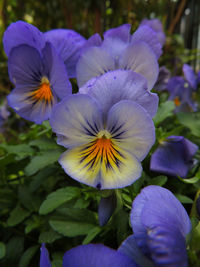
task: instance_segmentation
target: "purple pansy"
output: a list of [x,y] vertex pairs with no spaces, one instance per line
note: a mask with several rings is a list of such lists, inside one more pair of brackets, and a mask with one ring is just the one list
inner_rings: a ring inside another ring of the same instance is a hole
[[[79,86],[82,86],[93,77],[97,77],[109,71],[118,69],[131,70],[142,75],[146,78],[149,92],[151,90],[157,79],[158,71],[157,54],[153,52],[158,51],[158,45],[160,48],[160,44],[155,33],[154,33],[150,27],[146,26],[142,27],[136,31],[136,33],[131,36],[130,31],[130,24],[124,24],[124,25],[111,29],[104,33],[104,39],[101,43],[97,34],[92,42],[97,44],[93,46],[87,45],[88,49],[83,49],[83,52],[77,64],[77,79]],[[155,35],[155,39],[151,36]]]
[[185,267],[187,266],[186,235],[191,231],[191,223],[188,214],[182,205],[174,195],[167,189],[157,186],[148,186],[142,190],[140,194],[134,199],[131,214],[131,224],[135,235],[130,236],[124,241],[118,250],[131,258],[134,258],[135,262],[140,266],[162,266]]
[[192,159],[198,149],[198,146],[182,136],[169,136],[166,140],[161,143],[152,155],[151,157],[150,168],[153,171],[160,172],[168,175],[179,176],[183,178],[187,177],[187,174],[192,165]]
[[159,100],[157,94],[149,92],[147,88],[147,83],[145,78],[141,75],[137,73],[131,71],[119,70],[111,71],[97,78],[94,78],[88,82],[82,87],[78,91],[83,94],[87,94],[95,98],[100,104],[104,114],[107,114],[108,111],[113,105],[122,100],[131,100],[136,102],[142,106],[152,117],[156,114],[158,106],[158,102]]
[[15,89],[8,95],[8,103],[21,117],[39,124],[48,119],[50,116],[53,106],[61,99],[71,94],[71,85],[69,81],[64,63],[57,54],[55,50],[48,41],[40,53],[36,48],[28,45],[20,45],[12,49],[9,54],[8,63],[8,67],[10,78],[15,85]]
[[[113,267],[111,266],[120,267],[136,267],[136,265],[133,260],[132,260],[118,251],[115,250],[105,246],[101,244],[89,244],[87,245],[81,245],[77,247],[71,249],[64,254],[63,261],[63,267],[104,267],[102,266],[109,267]],[[41,248],[40,265],[40,267],[51,267],[51,263],[49,258],[47,249],[45,248],[44,243]]]
[[69,78],[76,77],[76,64],[79,58],[81,49],[86,42],[85,38],[73,30],[61,29],[52,30],[45,33],[40,32],[36,27],[30,24],[23,21],[18,21],[11,24],[7,29],[4,34],[3,41],[5,51],[8,57],[9,57],[10,52],[13,48],[18,46],[22,44],[26,44],[31,46],[37,49],[40,54],[42,50],[47,42],[50,42],[55,48],[64,62],[68,73]]
[[106,115],[103,111],[100,103],[89,95],[77,94],[63,100],[56,105],[51,117],[50,121],[53,131],[57,134],[58,138],[57,143],[69,149],[61,155],[59,162],[67,174],[79,181],[86,184],[100,189],[119,188],[124,187],[131,184],[141,176],[142,167],[141,162],[147,155],[155,140],[155,131],[152,119],[145,109],[140,105],[133,101],[129,100],[122,100],[110,107]]
[[193,70],[189,65],[185,64],[184,63],[183,68],[184,77],[179,76],[175,76],[170,79],[168,83],[166,88],[169,92],[170,96],[169,95],[169,100],[173,100],[176,106],[177,106],[176,111],[189,111],[191,110],[196,111],[197,109],[197,104],[193,101],[192,96],[193,91],[197,89],[198,79]]

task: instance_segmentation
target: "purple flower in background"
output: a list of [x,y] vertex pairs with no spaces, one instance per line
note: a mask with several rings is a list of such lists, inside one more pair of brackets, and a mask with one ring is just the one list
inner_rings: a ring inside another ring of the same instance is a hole
[[66,173],[76,180],[86,184],[100,189],[119,188],[124,187],[131,184],[141,176],[142,167],[141,162],[147,155],[155,140],[155,131],[152,119],[145,109],[134,101],[128,100],[123,100],[115,104],[108,110],[107,114],[104,114],[100,104],[93,98],[88,95],[78,94],[64,100],[56,105],[51,117],[50,121],[53,131],[57,134],[58,138],[57,143],[69,149],[61,155],[59,161]]
[[196,111],[197,109],[197,105],[192,99],[192,95],[193,91],[197,89],[198,80],[193,70],[189,65],[185,64],[184,63],[183,68],[184,77],[178,76],[172,77],[169,81],[167,85],[167,89],[170,93],[169,100],[173,100],[176,106],[177,106],[176,111],[189,111],[191,110]]
[[168,175],[179,176],[183,178],[187,177],[187,174],[189,170],[192,166],[192,159],[198,149],[198,146],[182,136],[169,136],[166,140],[161,143],[152,155],[151,157],[150,168],[153,171],[160,172]]
[[20,45],[12,49],[9,54],[8,63],[8,67],[10,78],[15,85],[15,89],[8,95],[8,105],[12,107],[21,117],[39,124],[45,120],[49,119],[53,106],[61,99],[71,94],[71,85],[68,79],[65,66],[64,64],[50,43],[46,43],[46,44],[40,53],[37,49],[28,45]]
[[154,86],[154,90],[158,91],[162,91],[167,89],[168,82],[170,78],[170,71],[164,66],[163,66],[159,68],[159,73],[158,78]]
[[[82,86],[93,77],[97,77],[109,71],[114,70],[120,69],[125,70],[131,70],[142,75],[146,78],[149,92],[151,90],[157,79],[158,71],[157,55],[154,52],[158,50],[157,46],[161,47],[159,41],[155,41],[151,34],[155,34],[155,38],[157,38],[155,33],[147,26],[141,27],[132,37],[130,34],[130,24],[125,24],[120,27],[108,30],[104,34],[104,41],[100,42],[97,34],[90,39],[90,43],[94,44],[96,45],[92,46],[86,44],[88,48],[83,50],[83,52],[77,64],[77,79],[79,86]],[[148,42],[149,39],[152,42]]]
[[[113,267],[111,266],[120,267],[136,267],[136,264],[130,259],[126,256],[121,253],[120,252],[105,246],[101,244],[89,244],[87,245],[81,245],[77,247],[71,249],[64,254],[63,261],[63,267],[104,267],[102,266],[109,267]],[[41,248],[40,265],[40,267],[51,267],[51,264],[47,250],[43,244]]]
[[195,73],[191,66],[187,64],[184,64],[183,67],[183,72],[186,80],[193,89],[196,90],[197,88],[197,82],[198,78]]
[[76,64],[79,58],[81,49],[85,42],[86,41],[84,37],[72,30],[62,29],[52,30],[45,33],[40,32],[36,27],[23,21],[18,21],[11,24],[7,29],[4,34],[3,41],[5,52],[9,58],[10,51],[14,48],[22,44],[26,44],[31,46],[37,49],[40,54],[45,46],[46,42],[50,42],[54,47],[59,54],[65,64],[69,77],[76,77]]
[[146,79],[141,75],[131,71],[119,70],[111,71],[97,78],[94,78],[88,82],[82,87],[78,91],[83,94],[87,94],[95,98],[100,104],[104,114],[107,114],[108,111],[113,105],[122,100],[131,100],[136,102],[142,106],[152,117],[156,114],[158,106],[158,102],[159,100],[157,94],[148,92]]
[[140,266],[160,266],[187,267],[186,235],[191,231],[191,223],[188,214],[182,205],[174,195],[167,189],[157,186],[148,186],[142,190],[140,194],[137,196],[133,202],[131,213],[131,224],[135,235],[130,236],[124,241],[119,249],[120,252],[123,253],[133,259]]
[[147,20],[149,19],[144,19],[140,24],[140,26],[144,26],[145,25],[150,27],[157,35],[157,37],[161,45],[162,46],[163,46],[166,40],[165,34],[163,30],[163,26],[160,20],[158,19],[153,19]]

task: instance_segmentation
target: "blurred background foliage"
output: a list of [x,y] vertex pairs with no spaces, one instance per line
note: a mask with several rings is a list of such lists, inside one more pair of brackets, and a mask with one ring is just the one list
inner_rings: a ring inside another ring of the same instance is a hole
[[[143,176],[131,186],[115,192],[117,199],[117,207],[113,216],[105,226],[99,227],[97,212],[100,198],[110,192],[102,192],[78,183],[72,179],[68,178],[57,161],[64,148],[57,146],[48,121],[39,126],[26,121],[10,110],[11,115],[0,130],[0,267],[14,266],[27,267],[38,266],[40,243],[45,242],[52,256],[53,267],[60,267],[64,251],[79,244],[86,244],[92,242],[101,242],[115,249],[132,231],[129,225],[129,214],[132,202],[142,187],[151,184],[156,184],[170,189],[184,205],[193,219],[194,227],[198,222],[195,207],[195,199],[200,193],[200,171],[199,167],[200,153],[196,155],[197,164],[190,172],[188,177],[194,177],[189,182],[181,179],[176,179],[154,173],[149,171],[149,161],[152,151],[143,163],[144,169]],[[159,18],[162,22],[167,38],[163,54],[159,61],[160,65],[168,67],[172,75],[182,75],[182,63],[190,63],[196,71],[200,69],[200,1],[192,0],[94,0],[51,0],[47,1],[31,0],[0,0],[0,39],[10,23],[21,20],[31,23],[44,32],[56,28],[66,28],[75,30],[87,38],[96,32],[102,34],[106,30],[124,23],[132,23],[132,32],[136,29],[143,18]],[[156,125],[157,143],[153,146],[152,152],[157,147],[159,139],[172,135],[183,135],[200,146],[200,137],[199,113],[190,115],[189,120],[185,121],[173,113],[175,106],[172,102],[160,106],[158,114],[154,120]],[[13,87],[9,80],[7,69],[7,61],[1,41],[0,48],[0,105]],[[191,266],[199,266],[200,248],[200,225],[194,231],[189,254]],[[165,103],[168,95],[165,93],[160,95],[160,102]]]

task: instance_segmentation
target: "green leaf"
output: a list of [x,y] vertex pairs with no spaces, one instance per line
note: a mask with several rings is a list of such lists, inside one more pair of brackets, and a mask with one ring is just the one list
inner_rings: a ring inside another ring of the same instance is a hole
[[38,171],[51,164],[56,163],[59,158],[61,154],[61,150],[59,149],[55,150],[46,151],[41,155],[35,156],[26,167],[25,170],[25,174],[28,176],[30,176],[34,174]]
[[57,191],[53,192],[47,196],[47,199],[43,202],[41,206],[40,205],[39,213],[43,215],[47,214],[51,212],[62,204],[72,199],[77,197],[78,198],[80,192],[78,188],[74,187],[67,187],[59,189]]
[[94,228],[94,225],[92,224],[80,222],[72,221],[64,221],[56,220],[52,220],[49,222],[52,228],[59,233],[65,236],[70,237],[75,237],[81,235],[87,235],[91,228]]
[[83,245],[86,244],[90,243],[101,231],[101,228],[97,226],[98,227],[95,227],[90,230],[85,238],[82,243]]
[[6,247],[4,243],[2,242],[0,242],[0,259],[3,259],[5,257],[6,253]]
[[39,246],[37,245],[30,247],[25,251],[20,259],[19,266],[20,267],[26,267],[30,265],[28,264],[32,261],[31,260],[39,248]]
[[8,243],[6,245],[6,255],[4,259],[5,260],[7,265],[5,266],[18,266],[18,261],[23,252],[24,248],[24,238],[19,236],[13,236],[13,237],[9,239]]
[[148,183],[148,185],[157,185],[162,186],[166,183],[168,178],[165,176],[157,176],[159,177],[152,178]]
[[13,209],[7,221],[8,226],[14,226],[20,223],[26,218],[30,215],[31,212],[26,210],[27,209],[25,209],[18,205],[15,209]]
[[1,144],[0,147],[1,148],[2,148],[7,151],[8,154],[13,154],[17,155],[16,158],[16,160],[20,160],[28,156],[32,156],[34,153],[34,149],[32,148],[27,144],[10,145],[5,144]]
[[157,125],[162,122],[167,118],[173,115],[173,112],[175,108],[175,105],[173,101],[167,101],[163,103],[162,103],[159,107],[157,112],[154,118],[153,119],[153,120],[155,124],[156,125]]
[[23,205],[25,207],[29,210],[34,211],[38,211],[39,206],[38,201],[39,203],[38,196],[36,195],[31,194],[28,187],[23,185],[24,186],[19,186],[18,191],[19,199],[20,201]]
[[41,232],[39,238],[39,243],[53,243],[53,242],[61,237],[61,235],[51,229],[49,231]]
[[86,209],[72,208],[61,208],[57,210],[59,211],[58,212],[65,216],[66,219],[67,217],[67,220],[74,221],[78,221],[86,223],[96,224],[98,223],[97,218],[97,213],[91,211]]
[[200,177],[195,177],[187,179],[184,179],[178,176],[179,180],[180,180],[184,183],[189,184],[193,184],[199,181],[200,179]]
[[37,139],[30,142],[29,145],[32,146],[38,147],[39,150],[46,150],[57,149],[58,147],[58,146],[54,140],[41,138],[42,139]]
[[177,117],[180,123],[185,126],[189,128],[191,130],[192,134],[198,137],[200,136],[200,113],[194,112],[196,113],[177,113]]
[[193,202],[194,201],[190,198],[184,195],[179,194],[175,194],[175,195],[181,203],[186,204],[192,204]]

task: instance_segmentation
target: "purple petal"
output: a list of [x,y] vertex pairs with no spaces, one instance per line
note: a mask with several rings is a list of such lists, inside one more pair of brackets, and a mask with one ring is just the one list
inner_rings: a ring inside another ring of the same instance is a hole
[[102,266],[109,267],[113,267],[111,266],[120,267],[133,267],[137,265],[131,260],[124,255],[112,249],[107,247],[100,244],[87,244],[89,245],[84,245],[76,247],[66,252],[64,256],[63,263],[63,267],[104,267]]
[[51,262],[50,262],[48,250],[46,248],[44,243],[43,243],[40,249],[41,250],[40,261],[40,266],[38,267],[51,267]]
[[146,257],[138,246],[134,235],[131,235],[124,241],[123,242],[118,249],[121,253],[129,257],[130,258],[140,266],[150,267],[154,267],[154,263],[148,258]]
[[79,87],[84,85],[86,82],[92,78],[97,77],[101,75],[110,70],[114,70],[115,68],[114,61],[113,59],[106,51],[99,47],[92,47],[87,49],[87,51],[83,53],[77,64],[77,79]]
[[49,31],[44,34],[45,38],[45,40],[51,42],[61,57],[65,64],[69,77],[76,77],[76,65],[80,55],[80,51],[85,42],[85,38],[84,38],[79,34],[72,30],[58,29],[57,30],[53,30]]
[[193,89],[197,89],[197,78],[191,66],[187,64],[184,64],[183,67],[183,72],[186,79],[190,85]]
[[49,78],[52,89],[57,96],[61,99],[71,94],[72,92],[72,87],[70,82],[68,78],[67,72],[65,66],[63,62],[58,55],[54,48],[51,44],[47,42],[44,49],[42,50],[43,56],[43,61],[44,67],[46,74],[47,78],[49,75]]
[[122,100],[131,100],[136,102],[142,106],[148,111],[151,116],[154,116],[157,111],[158,103],[158,97],[156,94],[152,94],[147,91],[147,86],[146,79],[141,75],[131,71],[117,70],[115,71],[109,72],[101,76],[95,80],[91,80],[86,84],[80,88],[79,93],[86,93],[95,98],[99,101],[102,108],[104,114],[107,114],[108,110],[116,103]]
[[166,228],[166,231],[174,228],[174,234],[178,230],[184,237],[188,234],[191,229],[191,223],[186,211],[182,205],[174,195],[168,190],[164,188],[157,186],[148,186],[142,190],[140,194],[136,197],[133,203],[131,214],[131,222],[135,237],[139,246],[146,252],[148,251],[148,247],[146,241],[146,239],[149,233],[148,230],[158,226],[162,226]]
[[112,138],[116,143],[119,147],[129,152],[135,156],[140,160],[142,160],[145,158],[155,141],[155,130],[154,125],[151,118],[144,108],[135,102],[128,100],[122,100],[113,106],[109,111],[107,121],[107,130],[112,134]]
[[106,38],[103,42],[101,48],[105,50],[110,55],[111,55],[115,62],[116,70],[118,67],[118,62],[120,57],[124,52],[126,48],[128,45],[128,43],[127,43],[122,40],[118,38]]
[[152,50],[146,43],[142,42],[138,42],[128,46],[121,57],[119,63],[119,68],[129,70],[131,70],[142,75],[146,78],[148,85],[148,90],[150,91],[154,85],[157,79],[159,70],[157,60],[154,53],[153,54]]
[[163,142],[156,150],[152,155],[151,157],[150,168],[151,170],[167,174],[176,176],[178,175],[184,178],[186,177],[188,172],[191,165],[192,156],[195,154],[198,148],[195,144],[191,143],[189,140],[182,138],[181,140],[177,140],[174,136],[167,138],[167,142]]
[[18,21],[16,22],[11,24],[6,30],[3,37],[3,43],[5,52],[9,57],[10,52],[13,48],[22,44],[26,44],[31,46],[35,48],[39,51],[44,47],[45,43],[44,37],[42,33],[34,26],[23,21]]
[[101,46],[102,42],[101,36],[97,33],[93,35],[86,41],[81,50],[81,54],[82,53],[87,49],[91,47],[96,46],[98,47]]
[[116,195],[114,191],[110,196],[106,197],[102,197],[99,204],[98,209],[98,217],[100,226],[102,226],[106,225],[108,221],[112,215],[115,210],[117,202]]
[[80,94],[78,95],[73,95],[68,98],[63,99],[60,103],[56,105],[53,111],[50,119],[50,123],[54,132],[58,135],[57,143],[66,147],[73,147],[87,143],[94,139],[94,136],[103,128],[102,123],[102,114],[97,102],[89,96]]
[[161,21],[159,19],[155,19],[147,20],[149,19],[144,19],[140,24],[140,26],[146,25],[152,28],[156,33],[158,38],[161,45],[163,46],[166,40],[166,39],[165,35],[163,31],[163,27]]
[[134,33],[132,36],[131,43],[137,42],[138,41],[142,41],[148,44],[155,54],[157,58],[157,59],[161,56],[162,52],[162,47],[159,41],[156,33],[148,26],[140,26]]
[[172,229],[168,227],[158,226],[151,228],[148,233],[147,243],[150,251],[151,257],[153,260],[156,266],[161,266],[186,267],[188,266],[187,262],[187,258],[186,243],[184,236],[181,233],[176,227],[176,224]]
[[168,80],[169,82],[170,76],[170,71],[164,66],[163,66],[159,68],[159,73],[158,78],[155,85],[154,86],[154,90],[159,91],[167,90]]
[[131,25],[129,24],[124,24],[120,26],[119,27],[110,29],[105,32],[104,35],[104,39],[110,38],[114,39],[115,38],[121,39],[124,42],[128,43],[130,40],[130,33]]
[[21,85],[30,85],[33,87],[37,87],[41,80],[42,76],[43,68],[42,59],[39,52],[34,48],[29,46],[30,45],[20,45],[20,46],[13,48],[10,54],[8,61],[8,68],[10,77],[14,84]]

